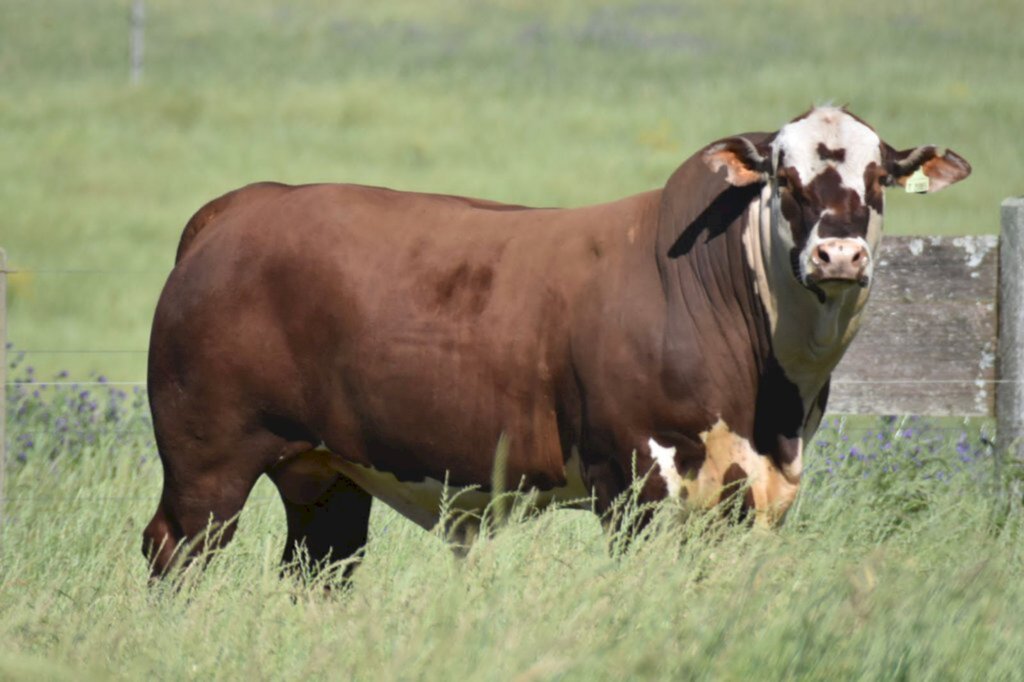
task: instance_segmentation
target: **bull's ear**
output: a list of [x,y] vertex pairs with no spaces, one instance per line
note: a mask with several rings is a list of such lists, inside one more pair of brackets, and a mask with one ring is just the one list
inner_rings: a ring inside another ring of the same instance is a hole
[[886,169],[889,176],[889,184],[898,184],[905,187],[912,176],[919,171],[927,178],[927,182],[913,181],[909,191],[936,192],[969,176],[972,170],[970,164],[962,157],[948,149],[941,155],[936,147],[931,145],[900,151],[896,151],[884,144]]
[[702,160],[713,172],[718,173],[722,168],[726,169],[726,181],[730,184],[738,187],[765,181],[770,170],[770,158],[767,149],[761,150],[745,137],[740,136],[727,138],[714,143],[705,148],[702,154]]

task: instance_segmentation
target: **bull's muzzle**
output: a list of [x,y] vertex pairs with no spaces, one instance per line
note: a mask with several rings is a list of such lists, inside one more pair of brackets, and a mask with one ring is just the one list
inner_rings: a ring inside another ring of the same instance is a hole
[[810,266],[807,278],[809,282],[820,286],[832,283],[841,285],[855,283],[863,287],[868,286],[870,275],[870,255],[866,244],[861,239],[832,238],[821,241],[812,248],[810,256]]

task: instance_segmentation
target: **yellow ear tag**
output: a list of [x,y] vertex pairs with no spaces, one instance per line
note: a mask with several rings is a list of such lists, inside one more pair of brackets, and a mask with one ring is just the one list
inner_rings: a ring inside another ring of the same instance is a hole
[[908,177],[905,183],[905,189],[907,193],[928,193],[930,186],[930,179],[920,167],[912,175]]

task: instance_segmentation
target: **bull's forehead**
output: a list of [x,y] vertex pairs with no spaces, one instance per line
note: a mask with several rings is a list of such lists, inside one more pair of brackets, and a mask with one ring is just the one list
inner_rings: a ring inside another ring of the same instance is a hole
[[782,127],[772,144],[775,161],[797,172],[801,183],[807,185],[830,166],[838,172],[845,187],[853,190],[863,199],[865,191],[864,172],[871,163],[881,164],[881,140],[873,129],[839,107],[817,107],[802,117]]

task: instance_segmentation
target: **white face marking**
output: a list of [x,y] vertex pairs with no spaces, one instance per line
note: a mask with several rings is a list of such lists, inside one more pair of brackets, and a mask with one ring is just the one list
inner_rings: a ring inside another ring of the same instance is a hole
[[[781,164],[796,171],[801,184],[807,186],[830,166],[838,173],[842,186],[856,193],[862,205],[866,205],[865,171],[872,162],[881,166],[881,140],[872,129],[841,109],[834,107],[819,107],[802,119],[788,124],[781,129],[772,143],[773,166]],[[803,281],[813,269],[812,254],[821,241],[819,233],[820,219],[835,213],[830,209],[825,209],[812,229],[800,254],[798,264]],[[869,208],[869,221],[866,239],[861,239],[870,257],[877,245],[881,226],[881,215]],[[780,230],[780,237],[790,249],[794,245],[791,230]],[[829,154],[841,154],[842,158],[830,158]],[[868,258],[868,270],[872,268],[873,259]],[[828,152],[822,156],[822,147]]]
[[[457,487],[449,485],[446,490],[444,482],[430,478],[412,482],[400,481],[391,473],[349,462],[332,453],[331,467],[343,474],[369,493],[427,530],[433,529],[439,521],[443,501],[450,510],[463,512],[482,513],[492,500],[492,495],[474,486]],[[565,467],[566,486],[545,490],[523,490],[533,495],[532,502],[538,509],[556,502],[579,503],[589,508],[589,493],[582,480],[580,459],[575,447]]]
[[[871,162],[881,163],[881,140],[873,130],[841,109],[834,107],[818,107],[805,117],[781,128],[772,144],[773,159],[777,161],[782,155],[785,166],[795,168],[803,184],[808,184],[829,166],[834,167],[840,175],[843,185],[855,191],[863,202],[865,193],[864,172]],[[844,157],[841,161],[821,158],[818,147],[821,143],[830,151],[844,150]]]

